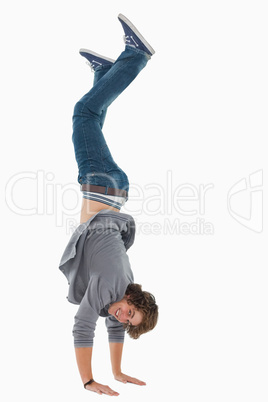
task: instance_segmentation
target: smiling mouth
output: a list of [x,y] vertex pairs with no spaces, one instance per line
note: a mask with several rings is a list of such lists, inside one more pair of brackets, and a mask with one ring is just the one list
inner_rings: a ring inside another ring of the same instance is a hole
[[115,317],[118,319],[119,319],[119,315],[120,307],[115,313]]

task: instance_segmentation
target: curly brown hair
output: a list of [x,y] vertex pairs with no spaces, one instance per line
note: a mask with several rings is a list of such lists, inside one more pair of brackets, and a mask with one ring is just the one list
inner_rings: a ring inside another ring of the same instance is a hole
[[143,334],[151,330],[156,326],[158,319],[158,307],[155,300],[155,297],[150,293],[142,290],[142,285],[132,283],[128,285],[125,295],[127,298],[127,303],[130,305],[134,305],[136,309],[140,311],[143,315],[142,322],[138,326],[134,326],[129,324],[124,324],[124,327],[131,338],[137,339]]

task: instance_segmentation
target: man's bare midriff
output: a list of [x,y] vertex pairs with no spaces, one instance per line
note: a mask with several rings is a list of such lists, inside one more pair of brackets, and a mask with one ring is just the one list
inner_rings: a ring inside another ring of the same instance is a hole
[[107,209],[120,213],[120,210],[118,209],[103,203],[91,200],[88,200],[84,198],[82,198],[82,203],[80,219],[80,225],[88,220],[94,215],[101,210],[106,209]]

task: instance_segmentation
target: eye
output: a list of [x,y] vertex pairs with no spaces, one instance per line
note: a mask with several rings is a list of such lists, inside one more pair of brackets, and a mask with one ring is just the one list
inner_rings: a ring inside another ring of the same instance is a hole
[[131,315],[131,311],[130,309],[128,314],[129,314],[130,317]]

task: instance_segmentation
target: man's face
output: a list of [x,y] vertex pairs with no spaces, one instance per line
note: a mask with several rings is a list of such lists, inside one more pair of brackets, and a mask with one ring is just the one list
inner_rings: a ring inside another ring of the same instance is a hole
[[134,305],[130,305],[128,304],[126,299],[125,298],[120,301],[112,304],[111,305],[108,311],[111,315],[115,317],[118,321],[125,324],[129,323],[134,326],[135,326],[139,325],[142,321],[143,316],[141,312],[134,307]]

